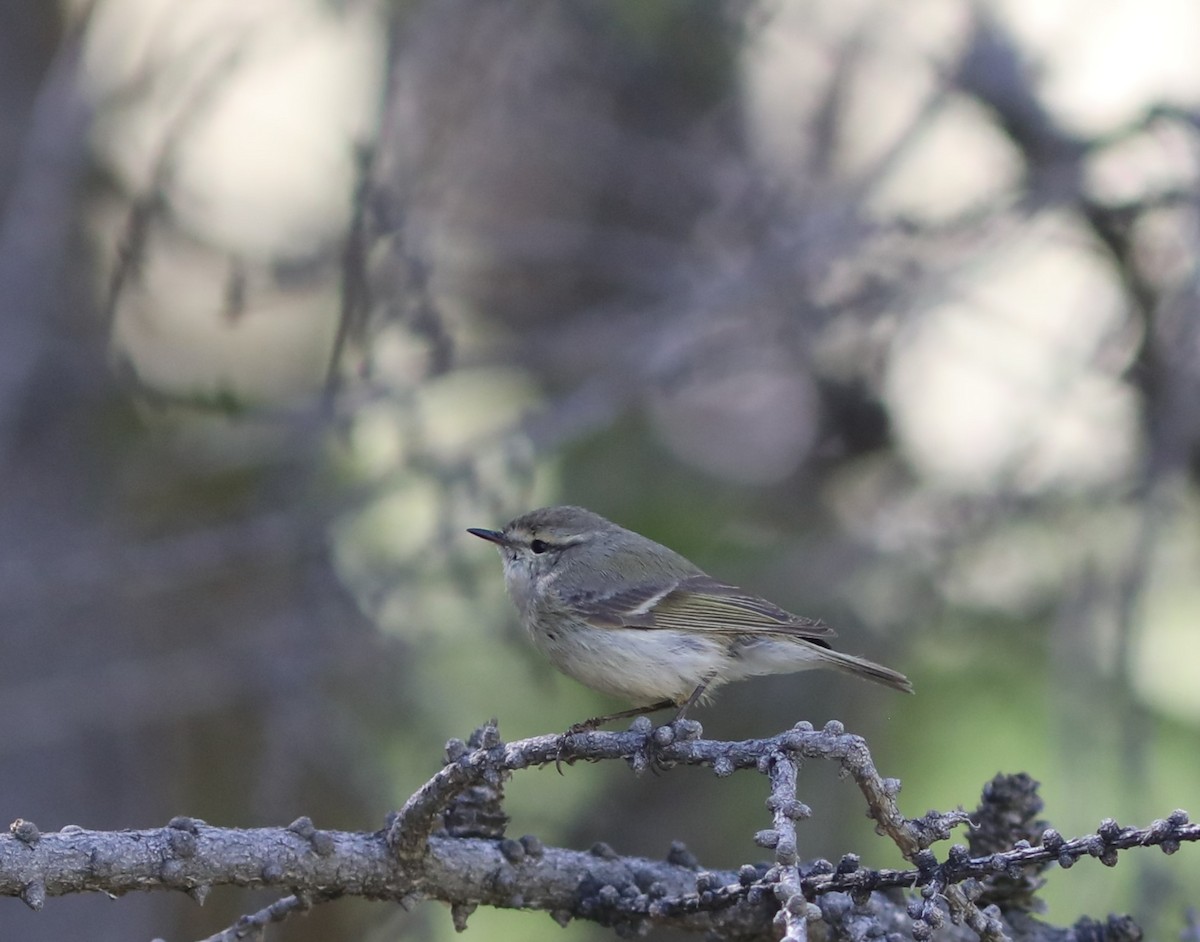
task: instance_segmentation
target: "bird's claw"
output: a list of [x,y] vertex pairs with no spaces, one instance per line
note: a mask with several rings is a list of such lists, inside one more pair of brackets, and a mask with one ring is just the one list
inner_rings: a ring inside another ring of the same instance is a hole
[[568,765],[574,765],[575,758],[564,755],[568,739],[573,736],[593,732],[604,719],[603,717],[595,717],[572,725],[563,733],[558,736],[554,764],[557,772],[562,775],[562,764],[565,760]]
[[563,735],[564,739],[570,736],[593,731],[597,728],[599,718],[593,718],[588,720],[574,724],[567,729]]
[[566,747],[567,741],[571,736],[576,735],[578,731],[573,727],[557,737],[556,748],[554,758],[554,767],[560,776],[564,774],[562,770],[562,764],[565,760],[569,766],[574,764],[574,757],[564,755]]

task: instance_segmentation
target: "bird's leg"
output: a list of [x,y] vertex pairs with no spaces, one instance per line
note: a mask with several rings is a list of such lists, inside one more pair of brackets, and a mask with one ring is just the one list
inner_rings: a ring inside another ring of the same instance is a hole
[[[640,716],[649,713],[675,706],[675,701],[667,699],[642,707],[634,708],[588,719],[580,723],[573,724],[558,740],[558,753],[555,758],[555,769],[562,775],[561,765],[563,760],[563,752],[567,737],[577,734],[593,731],[598,727],[613,720]],[[568,759],[568,764],[573,763],[574,759]]]
[[669,699],[665,699],[649,705],[591,718],[583,722],[574,724],[567,730],[566,735],[570,735],[592,731],[598,727],[613,720],[636,717],[677,705],[675,701]]
[[677,722],[685,717],[688,710],[700,700],[709,685],[715,678],[716,674],[708,674],[698,685],[685,701],[681,704],[673,722]]
[[[671,723],[672,725],[685,717],[688,710],[699,701],[710,684],[716,677],[715,673],[704,678],[682,704],[672,699],[666,699],[647,705],[592,718],[569,727],[559,742],[559,752],[555,760],[555,767],[561,775],[562,751],[568,736],[591,731],[608,722],[619,719],[632,718],[672,707],[678,706],[678,711]],[[652,736],[647,736],[646,749],[648,763],[656,772],[661,765],[654,753],[655,749]]]

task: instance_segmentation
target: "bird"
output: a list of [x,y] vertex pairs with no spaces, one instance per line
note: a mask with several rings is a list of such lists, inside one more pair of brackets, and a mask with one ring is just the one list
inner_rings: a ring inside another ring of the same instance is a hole
[[833,650],[828,640],[837,634],[823,621],[796,615],[751,592],[713,578],[680,553],[579,506],[549,506],[523,513],[498,530],[470,527],[467,532],[495,545],[502,558],[507,591],[533,644],[560,671],[592,689],[633,704],[633,708],[592,718],[571,728],[575,731],[593,729],[607,722],[675,707],[679,721],[695,704],[705,702],[720,685],[752,677],[825,667],[911,694],[914,687],[904,675],[867,659]]

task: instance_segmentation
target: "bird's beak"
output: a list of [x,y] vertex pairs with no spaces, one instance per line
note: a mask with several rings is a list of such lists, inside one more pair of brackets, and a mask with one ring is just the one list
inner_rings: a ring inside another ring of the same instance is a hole
[[502,531],[491,530],[479,528],[468,528],[467,532],[480,538],[494,543],[500,546],[506,546],[508,541],[505,535]]

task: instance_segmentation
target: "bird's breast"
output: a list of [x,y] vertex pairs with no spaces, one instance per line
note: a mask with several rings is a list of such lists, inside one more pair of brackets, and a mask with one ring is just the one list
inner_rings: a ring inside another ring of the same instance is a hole
[[698,685],[714,671],[720,674],[729,656],[722,640],[683,632],[621,628],[599,628],[580,621],[560,617],[538,619],[529,628],[534,643],[559,670],[591,688],[638,705],[645,705],[665,699],[681,703],[688,698]]

